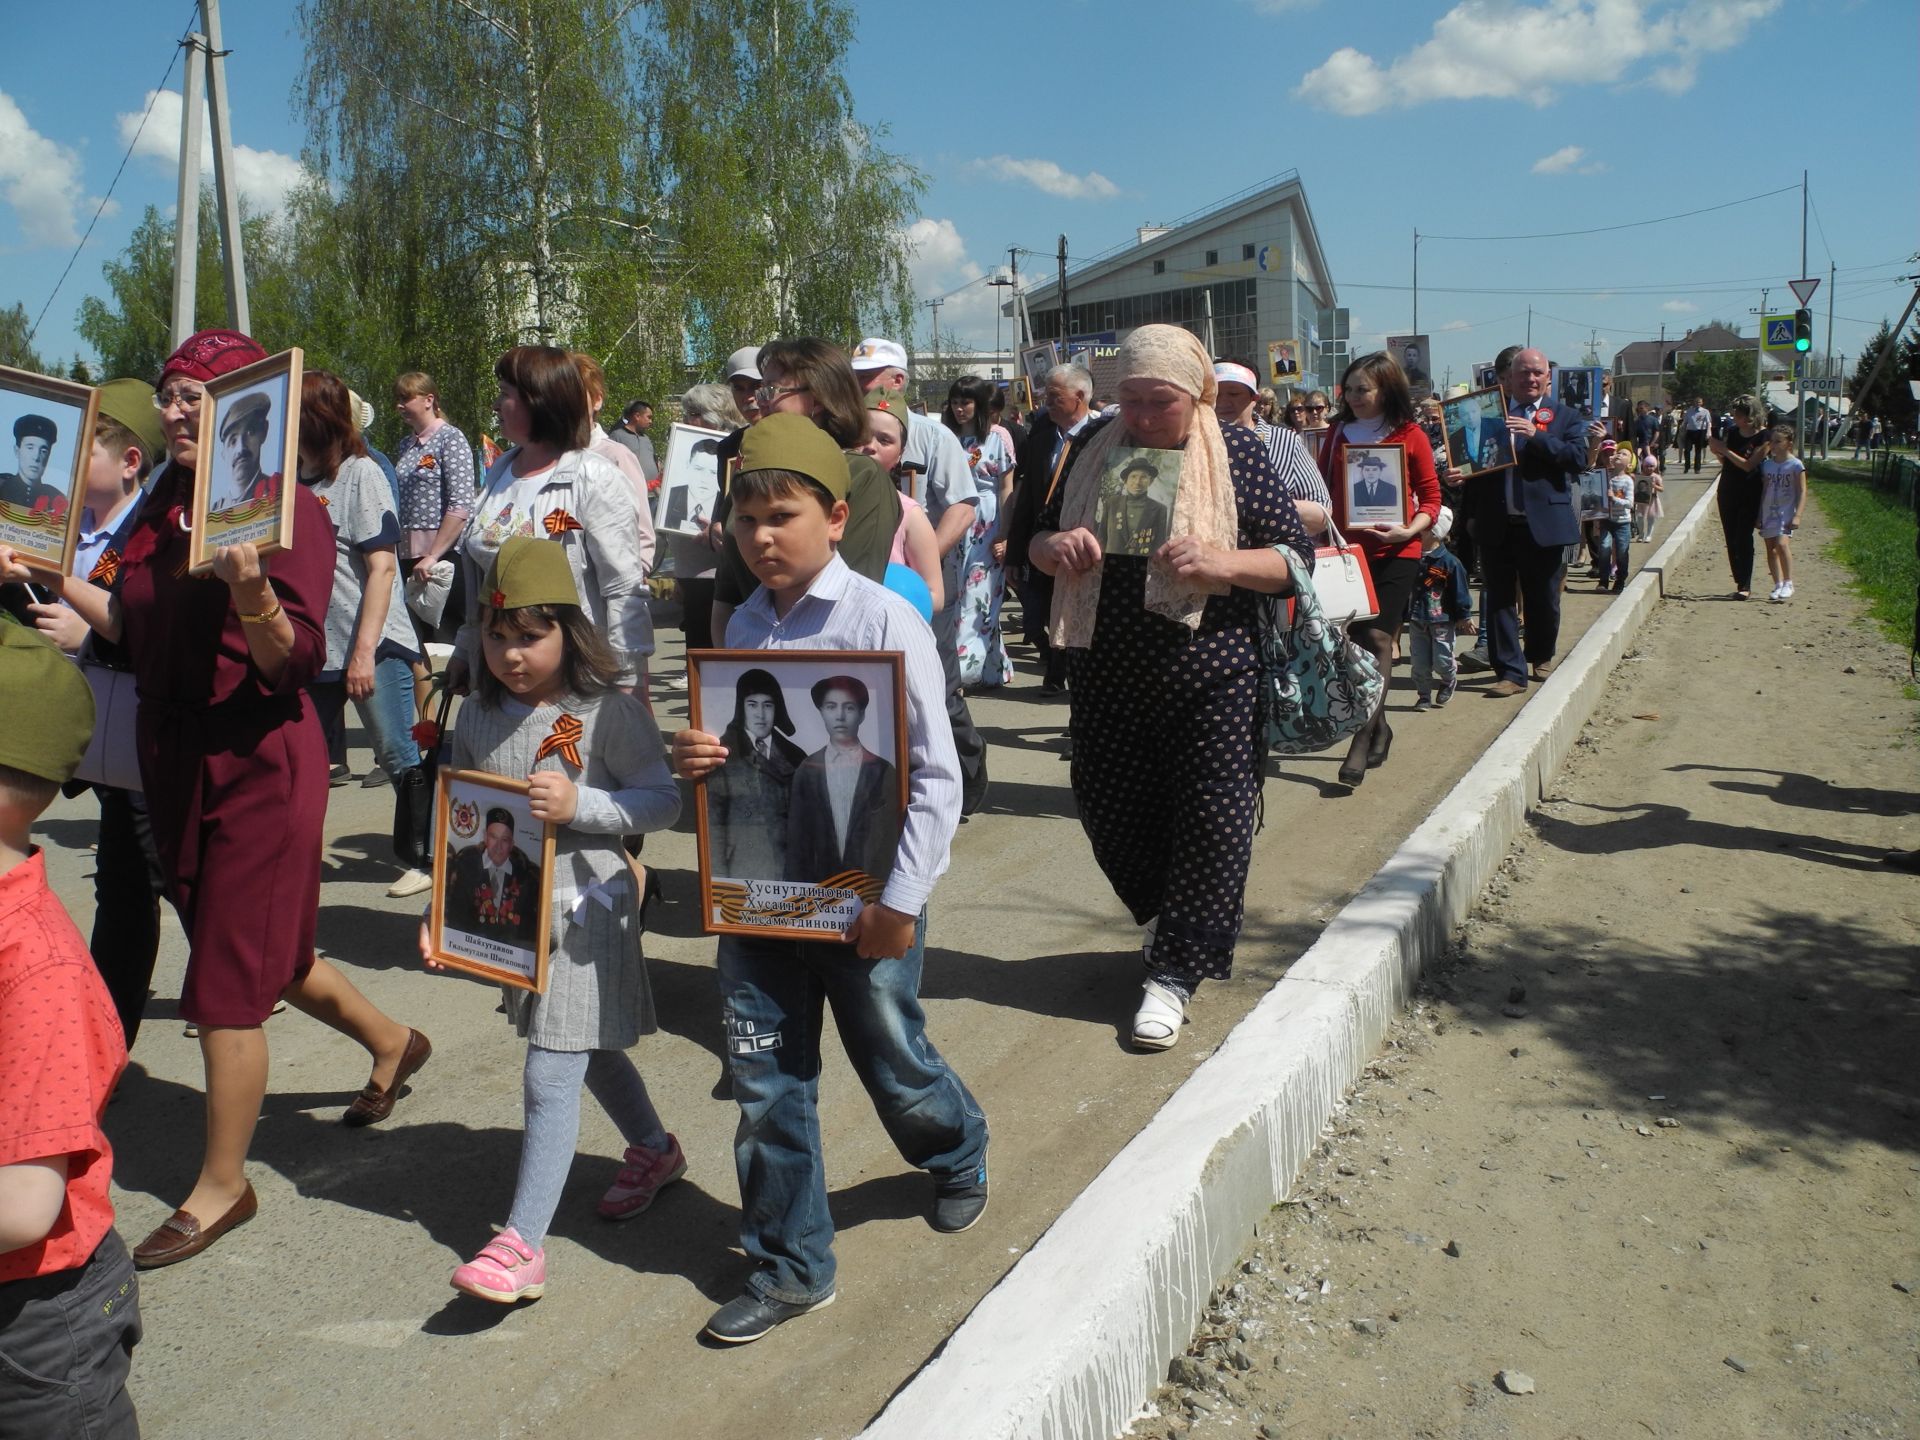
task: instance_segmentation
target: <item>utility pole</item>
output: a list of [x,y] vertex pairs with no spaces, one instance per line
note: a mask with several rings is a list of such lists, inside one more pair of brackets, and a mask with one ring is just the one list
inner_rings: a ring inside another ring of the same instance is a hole
[[1533,308],[1530,304],[1528,310],[1527,319],[1526,342],[1528,347],[1531,348],[1531,332]]
[[1206,330],[1205,343],[1209,357],[1216,355],[1212,288],[1208,286],[1203,292],[1204,318]]
[[1837,269],[1830,259],[1829,292],[1829,313],[1823,353],[1823,381],[1821,393],[1823,398],[1823,414],[1820,437],[1822,458],[1827,458],[1829,426],[1826,422],[1826,412],[1834,407],[1834,401],[1828,397],[1837,396],[1838,392],[1827,388],[1832,384],[1834,376],[1832,365],[1832,342]]
[[1760,308],[1758,312],[1759,320],[1758,325],[1759,333],[1756,348],[1756,392],[1764,405],[1764,365],[1767,309],[1770,290],[1763,288]]
[[931,311],[933,362],[933,369],[936,377],[941,377],[940,335],[938,324],[938,311],[945,302],[944,298],[937,298],[924,303]]
[[250,333],[250,311],[241,236],[241,220],[231,141],[230,106],[218,0],[199,0],[201,28],[181,42],[189,50],[183,89],[181,156],[177,199],[172,334],[176,347],[193,333],[197,284],[198,216],[203,98],[213,137],[212,161],[229,325],[243,333]]
[[1060,331],[1059,340],[1063,351],[1071,333],[1068,312],[1067,257],[1067,237],[1062,233],[1058,239],[1057,261],[1058,265],[1058,284],[1060,304]]
[[1014,348],[1015,352],[1031,342],[1031,330],[1020,285],[1017,259],[1019,251],[1017,246],[1009,246],[1011,295],[1013,300]]
[[1799,275],[1804,278],[1807,274],[1807,226],[1809,201],[1808,196],[1808,172],[1803,168],[1802,185],[1802,195],[1803,199],[1802,212],[1801,257]]
[[1416,227],[1413,232],[1412,297],[1412,324],[1410,333],[1417,336],[1419,332],[1418,317],[1418,260],[1420,236]]

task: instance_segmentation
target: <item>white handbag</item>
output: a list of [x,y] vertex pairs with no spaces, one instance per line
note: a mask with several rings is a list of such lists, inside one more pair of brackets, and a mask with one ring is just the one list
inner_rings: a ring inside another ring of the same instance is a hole
[[1335,527],[1328,525],[1332,544],[1316,547],[1312,583],[1326,621],[1341,626],[1378,617],[1378,604],[1365,554],[1358,548],[1346,542]]
[[134,673],[83,661],[79,666],[95,698],[95,722],[89,745],[75,773],[75,778],[98,786],[138,792],[144,788],[139,768],[135,730],[138,700]]

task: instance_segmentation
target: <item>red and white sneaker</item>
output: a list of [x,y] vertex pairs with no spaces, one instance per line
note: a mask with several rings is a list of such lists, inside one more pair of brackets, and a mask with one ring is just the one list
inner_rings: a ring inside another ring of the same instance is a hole
[[687,1164],[682,1148],[676,1137],[668,1135],[669,1145],[663,1152],[634,1146],[626,1149],[614,1183],[599,1202],[598,1212],[602,1218],[619,1222],[634,1218],[650,1207],[660,1190],[686,1175]]
[[544,1250],[528,1247],[514,1228],[508,1227],[482,1248],[473,1260],[457,1268],[450,1277],[453,1288],[474,1297],[503,1304],[510,1304],[522,1299],[537,1299],[543,1294],[545,1277]]

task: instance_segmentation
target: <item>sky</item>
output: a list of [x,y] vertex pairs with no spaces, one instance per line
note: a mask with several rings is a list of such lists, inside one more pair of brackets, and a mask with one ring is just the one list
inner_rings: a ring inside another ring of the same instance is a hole
[[[1907,0],[1473,0],[1355,4],[1334,0],[984,0],[968,8],[852,0],[858,29],[847,72],[857,115],[926,176],[926,190],[909,231],[920,300],[942,299],[940,327],[983,349],[994,346],[1000,292],[987,286],[1019,246],[1021,268],[1050,274],[1061,234],[1072,256],[1093,256],[1129,239],[1137,226],[1182,217],[1285,171],[1298,170],[1358,352],[1412,327],[1414,232],[1419,230],[1419,316],[1442,380],[1529,336],[1557,363],[1577,364],[1590,342],[1608,363],[1621,345],[1726,317],[1753,333],[1764,286],[1773,312],[1794,308],[1785,286],[1801,272],[1801,173],[1809,172],[1806,268],[1817,277],[1815,350],[1827,346],[1828,265],[1838,266],[1832,350],[1855,357],[1883,318],[1898,318],[1920,263],[1920,133],[1912,83],[1920,53],[1920,7]],[[0,303],[46,314],[34,344],[44,354],[87,353],[74,319],[148,204],[173,209],[182,66],[155,96],[193,10],[192,0],[80,0],[66,5],[10,6],[11,53],[77,59],[0,71]],[[303,57],[292,0],[228,0],[223,9],[239,183],[253,204],[271,207],[299,177],[303,127],[293,108]]]

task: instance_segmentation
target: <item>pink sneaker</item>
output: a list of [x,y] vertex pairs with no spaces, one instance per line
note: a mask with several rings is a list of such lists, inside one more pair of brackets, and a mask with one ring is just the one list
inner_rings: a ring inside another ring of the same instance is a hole
[[648,1209],[661,1189],[686,1175],[687,1165],[683,1151],[676,1137],[668,1135],[669,1146],[664,1152],[629,1146],[624,1152],[622,1165],[613,1184],[599,1202],[598,1213],[605,1219],[620,1221],[634,1218]]
[[453,1288],[474,1297],[509,1305],[521,1299],[537,1299],[543,1294],[545,1275],[544,1251],[529,1248],[516,1231],[510,1227],[503,1230],[469,1262],[457,1268],[450,1277]]

